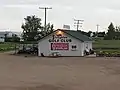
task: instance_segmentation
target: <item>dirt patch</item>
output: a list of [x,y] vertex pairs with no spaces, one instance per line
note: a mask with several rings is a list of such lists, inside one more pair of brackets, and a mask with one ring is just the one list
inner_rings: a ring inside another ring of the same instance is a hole
[[2,54],[1,52],[0,57],[0,90],[120,90],[120,58],[95,58],[75,57],[71,57],[51,58],[33,57],[29,57],[19,56],[9,55],[4,53]]

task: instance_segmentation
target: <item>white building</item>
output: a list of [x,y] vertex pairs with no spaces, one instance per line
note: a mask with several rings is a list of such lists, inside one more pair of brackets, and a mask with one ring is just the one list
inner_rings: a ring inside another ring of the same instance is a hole
[[0,32],[0,42],[5,42],[5,36],[10,38],[11,37],[14,35],[18,35],[16,36],[21,38],[21,33],[17,32],[5,31],[2,32]]
[[0,32],[0,42],[5,42],[5,34],[7,33],[3,32]]
[[39,52],[39,56],[41,56],[41,52],[44,56],[49,56],[54,53],[59,53],[59,55],[64,56],[84,56],[84,49],[85,51],[87,47],[88,50],[92,49],[92,40],[88,37],[84,35],[82,35],[79,31],[65,30],[57,29],[59,30],[57,30],[50,34],[40,40],[38,44]]

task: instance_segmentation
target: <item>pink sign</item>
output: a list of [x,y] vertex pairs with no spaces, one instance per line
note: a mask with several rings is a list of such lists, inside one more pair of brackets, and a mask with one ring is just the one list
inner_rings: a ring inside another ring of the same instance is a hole
[[69,50],[69,43],[51,43],[51,50]]

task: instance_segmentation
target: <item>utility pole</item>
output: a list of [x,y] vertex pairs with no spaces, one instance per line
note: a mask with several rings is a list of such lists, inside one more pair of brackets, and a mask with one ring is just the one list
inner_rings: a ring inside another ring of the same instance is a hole
[[[79,29],[79,25],[81,28],[83,23],[82,22],[85,20],[78,20],[74,19],[75,23],[73,24],[76,24],[77,28],[77,32]],[[80,25],[81,24],[81,27]]]
[[44,9],[45,11],[45,23],[44,21],[45,25],[44,23],[45,28],[44,28],[46,32],[46,23],[47,19],[46,21],[47,17],[47,9],[51,9],[53,8],[45,7],[39,7],[39,9]]
[[99,25],[97,23],[96,27],[97,25],[97,37],[98,37]]
[[96,26],[97,26],[97,32],[98,34],[99,27],[98,23]]

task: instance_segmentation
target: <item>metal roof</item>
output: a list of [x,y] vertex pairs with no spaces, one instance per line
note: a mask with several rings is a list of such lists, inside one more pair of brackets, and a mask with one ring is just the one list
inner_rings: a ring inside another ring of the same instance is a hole
[[74,38],[75,38],[83,42],[86,41],[92,41],[92,39],[87,36],[82,34],[80,31],[70,30],[65,30],[59,29],[57,30],[56,30],[53,32],[42,38],[38,41],[38,42],[45,38],[45,37],[49,36],[53,33],[59,30],[62,31],[67,34],[73,37]]
[[75,38],[81,41],[92,41],[92,39],[87,36],[82,34],[80,31],[68,30],[60,30],[68,34],[69,35],[70,35]]

